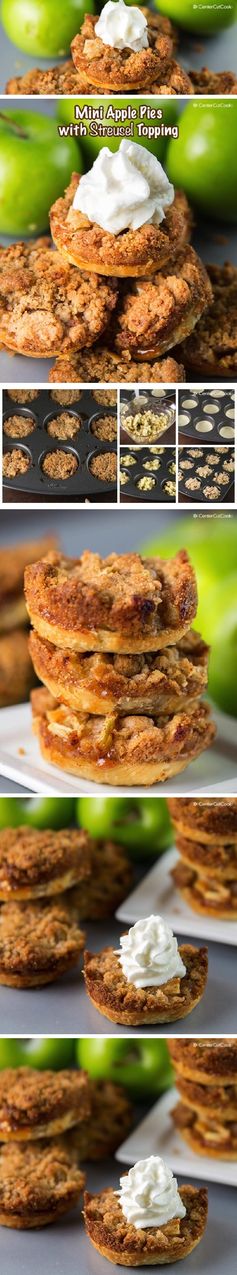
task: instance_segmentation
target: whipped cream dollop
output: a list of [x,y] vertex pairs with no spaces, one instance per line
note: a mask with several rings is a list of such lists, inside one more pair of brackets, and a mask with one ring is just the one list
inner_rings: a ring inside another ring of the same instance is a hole
[[95,26],[95,35],[100,38],[104,44],[116,49],[121,50],[127,48],[136,53],[148,47],[147,20],[139,8],[126,5],[123,0],[108,0],[101,12],[98,20]]
[[187,972],[179,952],[177,940],[164,919],[158,915],[152,915],[136,922],[120,940],[121,950],[117,954],[125,976],[137,989],[152,986],[160,987],[174,977],[183,978]]
[[101,149],[90,171],[82,176],[73,201],[73,209],[81,211],[92,222],[99,225],[107,232],[115,235],[127,229],[136,230],[146,223],[158,225],[163,221],[166,211],[174,201],[174,188],[169,181],[160,163],[152,153],[136,143],[123,139],[117,152],[112,153],[107,146]]
[[120,1189],[117,1193],[119,1197],[122,1210],[128,1222],[134,1225],[136,1229],[151,1227],[159,1227],[167,1223],[174,1218],[183,1218],[186,1214],[186,1209],[179,1194],[177,1182],[171,1170],[160,1156],[151,1156],[148,1158],[137,1162],[120,1180]]

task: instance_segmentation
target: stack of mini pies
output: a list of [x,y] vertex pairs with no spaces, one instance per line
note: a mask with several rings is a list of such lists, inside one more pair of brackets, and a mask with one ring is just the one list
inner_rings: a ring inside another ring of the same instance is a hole
[[193,910],[203,915],[231,921],[237,919],[237,798],[219,798],[203,799],[170,799],[169,803],[170,813],[174,823],[176,835],[176,843],[180,856],[180,860],[172,873],[174,880],[184,899]]
[[39,1071],[26,1067],[16,1069],[6,1069],[0,1073],[0,1225],[20,1229],[37,1228],[56,1221],[78,1203],[85,1184],[85,1176],[80,1167],[80,1161],[101,1159],[114,1151],[131,1126],[132,1113],[129,1100],[119,1086],[104,1082],[92,1082],[85,1071],[64,1070],[60,1071]]
[[32,693],[33,722],[44,758],[51,763],[90,780],[121,786],[147,785],[179,773],[212,742],[215,732],[208,707],[200,698],[206,687],[208,650],[199,635],[189,631],[197,606],[195,576],[186,551],[182,550],[171,560],[141,558],[138,554],[111,555],[103,561],[98,554],[84,552],[80,558],[73,560],[56,553],[51,554],[25,572],[26,603],[34,629],[30,639],[30,650],[34,666],[45,687]]
[[171,1113],[176,1128],[195,1153],[220,1159],[237,1160],[237,1042],[235,1038],[197,1039],[177,1039],[169,1041],[169,1050],[176,1074],[176,1085],[181,1099]]
[[0,984],[19,988],[37,987],[55,981],[79,962],[85,943],[85,936],[80,927],[81,919],[102,920],[111,914],[129,891],[132,879],[131,867],[123,850],[107,841],[102,845],[92,841],[83,830],[39,830],[27,827],[4,828],[0,834]]

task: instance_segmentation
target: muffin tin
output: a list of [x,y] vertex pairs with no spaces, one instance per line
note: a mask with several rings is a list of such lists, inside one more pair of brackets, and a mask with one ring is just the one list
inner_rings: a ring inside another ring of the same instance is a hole
[[[33,401],[25,407],[9,398],[5,390],[3,396],[3,425],[5,420],[16,414],[25,418],[34,418],[36,427],[28,439],[10,438],[3,433],[3,452],[12,451],[14,447],[30,456],[31,464],[27,472],[13,479],[3,478],[3,486],[18,491],[42,495],[42,499],[47,499],[47,495],[58,497],[67,497],[74,496],[96,500],[107,499],[116,492],[116,481],[108,482],[94,477],[89,468],[92,457],[99,454],[117,452],[116,442],[104,442],[93,435],[91,428],[93,421],[107,415],[111,415],[117,418],[117,407],[101,407],[92,396],[92,392],[85,390],[79,391],[78,400],[71,406],[61,405],[50,397],[50,390],[40,390]],[[43,473],[41,466],[46,453],[51,453],[56,450],[70,452],[77,458],[78,470],[69,479],[54,479]],[[81,427],[71,440],[63,441],[53,438],[46,432],[50,420],[66,412],[73,416],[78,415],[82,418]]]
[[[145,502],[154,502],[175,503],[175,496],[171,497],[165,492],[164,487],[165,482],[170,481],[175,481],[175,475],[169,473],[169,465],[176,461],[176,457],[175,448],[170,447],[165,449],[165,453],[159,457],[154,455],[151,448],[143,446],[135,449],[129,447],[129,454],[135,458],[135,465],[127,467],[123,462],[123,454],[121,450],[120,455],[120,469],[123,469],[129,476],[128,482],[120,487],[120,499],[123,494],[137,500]],[[155,478],[155,484],[151,490],[143,491],[137,487],[137,483],[140,478],[147,476]],[[156,471],[143,468],[144,461],[155,459],[160,460],[160,468]]]
[[[233,470],[228,476],[228,484],[221,485],[219,489],[219,496],[212,501],[204,493],[204,486],[218,486],[211,474],[205,478],[197,474],[197,469],[208,463],[207,458],[208,449],[203,447],[203,455],[194,459],[190,454],[190,448],[183,447],[179,449],[179,458],[178,471],[180,468],[180,461],[181,457],[192,460],[192,469],[183,471],[183,479],[178,480],[178,494],[183,495],[196,502],[204,503],[209,506],[223,502],[223,498],[229,493],[235,480],[235,471]],[[224,466],[224,460],[230,459],[235,457],[234,447],[228,447],[228,454],[224,450],[223,459],[218,451],[217,455],[216,464],[210,466],[213,473],[222,470]],[[201,485],[199,489],[195,491],[186,488],[185,483],[189,477],[195,478],[196,476]]]
[[151,393],[150,387],[142,386],[141,394],[139,394],[139,402],[136,407],[134,414],[139,410],[139,404],[142,409],[142,401],[146,397],[147,401],[144,405],[144,410],[152,410],[158,414],[162,411],[171,410],[171,404],[174,405],[172,418],[167,420],[167,426],[164,426],[162,433],[159,433],[150,440],[146,440],[141,438],[136,440],[132,438],[131,432],[126,429],[125,418],[123,415],[123,406],[127,403],[129,415],[129,409],[133,410],[133,400],[136,396],[135,390],[122,392],[120,403],[120,429],[121,441],[126,443],[128,439],[135,446],[151,446],[159,442],[174,443],[174,426],[176,414],[175,395],[175,389],[170,391],[165,391],[164,395],[155,397],[155,394]]
[[[231,390],[218,393],[215,398],[215,390],[206,390],[196,393],[187,389],[181,389],[178,396],[178,426],[179,432],[192,438],[198,445],[205,441],[212,445],[216,442],[225,444],[234,442],[235,432],[235,416],[232,422],[230,417],[226,416],[226,412],[235,410],[235,393]],[[228,437],[220,433],[225,425],[232,427],[233,423],[233,435]],[[198,422],[206,421],[206,430],[198,430]],[[212,413],[207,410],[209,405],[217,409]],[[192,406],[186,407],[184,403],[192,401]]]

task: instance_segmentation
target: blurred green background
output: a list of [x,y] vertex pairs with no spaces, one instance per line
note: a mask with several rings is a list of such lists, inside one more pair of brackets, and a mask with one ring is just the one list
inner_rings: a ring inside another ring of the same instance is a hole
[[0,1038],[0,1068],[27,1066],[43,1069],[51,1068],[57,1070],[64,1067],[75,1066],[84,1068],[93,1080],[110,1080],[123,1086],[134,1100],[147,1100],[154,1098],[166,1090],[173,1083],[173,1074],[166,1039],[148,1040],[141,1038],[132,1039],[92,1038],[72,1038],[68,1039],[37,1037],[30,1038]]

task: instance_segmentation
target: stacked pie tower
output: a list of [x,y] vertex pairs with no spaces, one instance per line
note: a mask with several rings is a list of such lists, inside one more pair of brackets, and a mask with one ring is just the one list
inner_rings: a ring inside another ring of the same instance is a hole
[[195,799],[170,799],[169,806],[175,829],[176,843],[181,858],[173,871],[173,878],[184,899],[193,910],[201,914],[230,921],[237,919],[237,799]]
[[9,1068],[0,1072],[0,1225],[20,1229],[37,1228],[56,1221],[79,1202],[85,1183],[85,1175],[81,1168],[81,1161],[102,1159],[114,1151],[131,1126],[132,1110],[130,1102],[123,1090],[113,1083],[92,1081],[84,1070],[37,1070],[25,1066],[18,1068]]
[[208,706],[201,698],[207,683],[208,649],[199,635],[189,630],[197,605],[195,576],[186,551],[182,549],[175,558],[166,562],[158,558],[145,559],[136,554],[112,555],[103,560],[95,553],[84,552],[80,559],[67,559],[58,554],[52,554],[26,571],[25,580],[27,606],[34,629],[30,639],[30,649],[35,670],[45,686],[32,693],[33,722],[43,756],[51,763],[90,780],[123,786],[148,785],[178,773],[210,744],[215,733]]
[[169,1041],[169,1050],[175,1070],[175,1081],[180,1100],[172,1111],[172,1118],[176,1128],[195,1153],[220,1159],[237,1160],[237,1043],[235,1038],[218,1038],[198,1040],[190,1039],[183,1041],[179,1039]]

